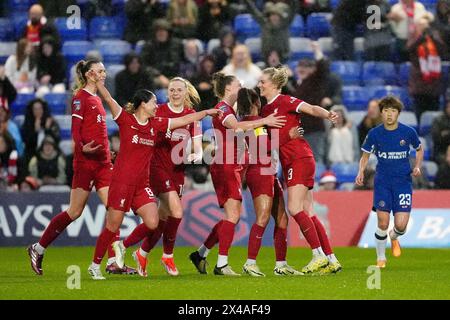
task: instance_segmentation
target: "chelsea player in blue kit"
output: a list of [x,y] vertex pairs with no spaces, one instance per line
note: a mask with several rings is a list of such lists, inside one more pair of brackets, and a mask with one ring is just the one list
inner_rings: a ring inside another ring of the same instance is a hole
[[[366,167],[371,153],[375,154],[378,160],[374,184],[373,204],[376,209],[378,221],[378,227],[375,234],[377,258],[377,266],[383,269],[386,265],[385,251],[391,210],[394,215],[394,227],[389,233],[391,240],[393,257],[398,257],[402,254],[398,238],[405,233],[409,218],[412,202],[412,180],[411,175],[416,177],[422,174],[420,169],[423,158],[423,152],[418,135],[413,128],[398,122],[398,117],[404,105],[395,97],[386,97],[380,101],[379,106],[384,123],[370,130],[361,148],[363,152],[360,161],[358,176],[355,181],[357,185],[363,185],[364,171]],[[415,167],[411,169],[409,161],[410,145],[416,150],[416,158]]]

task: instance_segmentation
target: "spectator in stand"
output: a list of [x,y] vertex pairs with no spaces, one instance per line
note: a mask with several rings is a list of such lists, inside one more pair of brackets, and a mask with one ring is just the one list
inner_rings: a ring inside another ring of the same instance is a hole
[[37,67],[36,69],[35,61],[32,55],[32,45],[27,39],[23,38],[17,42],[16,54],[8,57],[5,64],[5,73],[19,93],[32,93],[35,91],[36,79]]
[[196,38],[197,34],[198,14],[198,8],[196,4],[193,0],[171,0],[169,6],[167,13],[167,20],[171,23],[173,30],[174,36],[184,39],[189,38]]
[[436,19],[434,22],[434,27],[439,31],[444,43],[447,44],[447,49],[443,57],[446,61],[450,60],[450,0],[438,0],[436,7]]
[[22,133],[25,144],[25,149],[24,162],[25,169],[28,168],[28,164],[32,157],[36,155],[36,151],[40,148],[45,137],[50,135],[58,144],[60,140],[60,130],[58,124],[51,115],[47,102],[42,99],[38,98],[29,102],[26,109],[24,122],[22,128]]
[[54,139],[50,136],[46,136],[41,146],[38,150],[36,155],[32,158],[28,166],[29,171],[31,176],[37,180],[39,186],[46,185],[62,185],[66,184],[66,164],[65,159],[58,147]]
[[330,130],[328,137],[328,163],[332,164],[339,163],[351,163],[355,161],[356,150],[358,150],[356,144],[356,134],[355,126],[349,121],[347,109],[342,105],[336,105],[331,108],[331,111],[335,111],[339,116],[336,122]]
[[201,56],[203,49],[201,41],[197,39],[188,39],[184,41],[184,56],[180,64],[179,69],[179,75],[186,79],[191,79],[196,74],[200,62]]
[[62,17],[67,16],[67,8],[72,5],[76,5],[78,1],[74,0],[39,0],[38,2],[42,7],[47,17],[51,18]]
[[0,190],[17,190],[16,180],[18,175],[17,165],[18,159],[18,153],[15,148],[14,141],[10,135],[6,132],[0,132]]
[[[300,60],[296,69],[297,80],[293,86],[289,89],[290,94],[314,105],[318,105],[328,110],[332,105],[341,103],[341,84],[340,79],[329,71],[329,62],[324,56],[317,42],[312,42],[312,47],[315,57],[315,61],[308,59],[304,59]],[[311,147],[317,162],[325,163],[326,151],[326,143],[327,143],[324,120],[318,118],[303,114],[301,120],[305,133],[304,137],[308,142]]]
[[435,180],[435,188],[438,189],[450,189],[450,144],[447,148],[445,160],[440,166],[437,173]]
[[433,122],[431,131],[432,135],[434,150],[434,160],[439,164],[443,164],[446,160],[446,154],[447,150],[450,145],[450,100],[448,100],[445,109],[442,114],[435,118]]
[[409,39],[414,38],[416,33],[416,23],[423,17],[427,17],[431,22],[433,19],[433,15],[427,11],[423,4],[419,1],[411,0],[399,0],[399,2],[393,5],[389,14],[388,15],[393,32],[396,38],[396,45],[400,61],[403,62],[409,60],[409,56],[407,43]]
[[233,49],[235,47],[236,43],[235,35],[232,29],[228,27],[226,27],[219,33],[220,45],[212,50],[212,55],[216,62],[217,70],[221,70],[230,62]]
[[11,105],[15,99],[17,95],[17,92],[15,88],[9,79],[6,75],[4,66],[0,66],[0,109],[3,108],[6,110],[9,110]]
[[219,38],[222,29],[226,26],[230,25],[234,15],[227,3],[227,0],[208,0],[207,3],[199,7],[199,19],[197,31],[198,37],[200,40],[207,42],[212,39]]
[[332,171],[325,171],[321,176],[319,182],[319,190],[324,191],[332,191],[337,189],[337,186],[338,182],[335,173]]
[[362,23],[363,23],[365,16],[366,1],[358,0],[341,0],[337,8],[336,8],[331,22],[332,26],[332,34],[334,46],[334,60],[354,60],[354,46],[353,41],[357,34],[357,26]]
[[364,43],[364,59],[367,61],[389,61],[391,56],[391,46],[394,39],[389,22],[388,15],[391,8],[387,0],[369,0],[366,7],[377,6],[381,15],[379,18],[373,19],[373,11],[365,10],[366,14],[365,34],[364,35],[365,40]]
[[208,109],[215,105],[218,102],[213,90],[212,81],[212,75],[216,72],[215,59],[211,56],[207,55],[202,58],[199,65],[199,69],[192,79],[192,83],[195,87],[199,94],[201,99],[201,103],[197,111]]
[[37,79],[39,83],[39,87],[36,93],[37,96],[42,96],[50,92],[57,93],[65,93],[66,89],[65,84],[66,78],[65,74],[66,64],[64,56],[58,50],[52,37],[44,37],[41,42],[37,56],[36,65],[37,63]]
[[289,45],[289,41],[290,33],[289,28],[298,10],[298,0],[290,0],[288,4],[282,2],[274,3],[270,1],[265,3],[264,11],[262,12],[257,8],[253,1],[245,0],[249,10],[254,18],[259,24],[262,30],[261,41],[261,50],[264,61],[267,61],[268,57],[272,51],[278,52],[280,56],[280,60],[284,63],[289,59],[290,50]]
[[142,58],[137,54],[133,52],[128,54],[124,58],[125,69],[118,73],[115,78],[115,97],[117,101],[121,106],[125,106],[129,102],[130,102],[135,92],[139,89],[155,90],[156,86],[153,80],[159,76],[158,72],[152,68],[144,68],[142,65]]
[[11,136],[14,141],[14,145],[20,157],[22,157],[24,152],[24,148],[20,131],[18,127],[15,122],[10,120],[10,110],[8,104],[0,105],[0,134],[4,134],[7,133]]
[[439,110],[439,96],[443,93],[441,57],[445,49],[445,44],[443,43],[438,31],[430,28],[430,21],[426,16],[419,20],[415,26],[415,35],[409,39],[407,45],[410,55],[411,67],[409,79],[409,93],[413,98],[415,113],[419,122],[420,117],[423,112],[428,110],[433,111]]
[[300,0],[299,13],[304,17],[302,18],[306,21],[307,18],[309,14],[316,12],[331,12],[332,10],[331,6],[330,5],[329,0]]
[[240,80],[243,87],[251,89],[255,88],[262,74],[261,69],[252,62],[250,53],[248,47],[242,44],[237,44],[233,49],[232,53],[231,62],[222,69],[222,72],[227,75],[231,75],[235,76],[239,80]]
[[44,11],[42,6],[38,4],[35,4],[30,7],[29,12],[29,19],[25,28],[24,27],[23,35],[31,44],[33,48],[38,48],[42,39],[46,36],[51,36],[55,41],[56,46],[59,50],[61,46],[60,36],[56,28],[44,15]]
[[134,44],[140,40],[149,40],[152,33],[152,25],[153,21],[159,18],[163,18],[165,15],[165,9],[163,4],[158,0],[128,0],[125,5],[125,13],[127,17],[127,24],[124,35],[124,39],[130,43]]
[[154,38],[151,40],[146,42],[142,50],[142,54],[141,54],[144,65],[148,67],[153,67],[160,73],[159,82],[160,87],[168,88],[169,78],[177,76],[179,64],[182,58],[183,49],[181,41],[179,39],[172,37],[170,23],[164,19],[156,19],[153,25],[154,32],[153,34]]
[[373,99],[369,101],[367,109],[367,113],[362,120],[358,126],[359,147],[361,147],[370,129],[375,127],[382,123],[381,114],[379,108],[379,99]]

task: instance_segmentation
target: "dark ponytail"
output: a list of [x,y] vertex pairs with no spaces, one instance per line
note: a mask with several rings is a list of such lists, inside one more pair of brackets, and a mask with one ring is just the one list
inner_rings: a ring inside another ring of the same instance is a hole
[[144,89],[139,89],[141,90],[136,91],[131,101],[125,107],[125,109],[128,113],[133,114],[135,113],[137,108],[143,103],[145,103],[149,102],[152,98],[156,98],[155,94],[152,92],[148,90]]
[[224,97],[225,93],[225,87],[230,84],[230,83],[236,79],[235,76],[229,75],[225,75],[225,74],[221,72],[218,72],[214,73],[212,78],[214,90],[215,95],[219,98],[221,99]]
[[243,88],[241,88],[238,93],[237,102],[237,113],[240,117],[244,117],[250,115],[252,110],[253,105],[254,105],[259,101],[259,97],[255,90],[251,89]]

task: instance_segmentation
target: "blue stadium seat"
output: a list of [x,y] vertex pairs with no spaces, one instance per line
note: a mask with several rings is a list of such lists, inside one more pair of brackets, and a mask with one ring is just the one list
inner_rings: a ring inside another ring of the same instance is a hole
[[332,13],[313,13],[307,17],[307,33],[309,37],[313,39],[317,39],[321,37],[326,37],[330,36],[330,32],[331,28],[330,23],[332,17]]
[[31,5],[35,4],[38,1],[34,0],[8,0],[8,8],[9,8],[11,12],[22,11],[23,11],[27,12]]
[[316,164],[315,179],[318,180],[319,180],[321,175],[327,170],[326,166],[322,163],[321,162],[317,162]]
[[435,12],[437,0],[420,0],[421,3],[425,6],[428,11]]
[[306,58],[313,59],[314,55],[313,51],[311,47],[311,40],[307,38],[299,37],[291,37],[289,40],[291,57],[290,55],[290,60],[298,60]]
[[90,35],[90,40],[99,39],[121,39],[123,35],[124,29],[124,24],[122,24],[120,20],[118,21],[113,17],[96,17],[91,20],[89,27]]
[[366,90],[362,87],[358,86],[343,86],[342,92],[342,96],[343,104],[347,107],[348,111],[359,111],[366,110],[367,104],[369,100],[369,97]]
[[337,8],[340,2],[340,0],[330,0],[330,6],[333,10]]
[[234,29],[237,38],[240,42],[244,42],[247,38],[260,36],[261,30],[259,25],[254,19],[251,14],[240,14],[235,17],[234,22]]
[[403,87],[409,86],[408,85],[409,77],[411,65],[409,62],[404,62],[406,63],[402,63],[399,65],[398,78],[398,84]]
[[410,111],[402,111],[400,114],[399,118],[399,122],[412,127],[417,131],[418,127],[418,122],[415,113]]
[[363,37],[356,37],[353,42],[354,46],[354,59],[358,61],[364,61],[365,43],[365,38]]
[[124,70],[125,66],[124,64],[114,64],[106,67],[107,76],[106,81],[106,85],[110,92],[112,96],[115,96],[116,89],[115,86],[115,78],[120,71]]
[[296,14],[290,26],[290,36],[293,37],[301,37],[303,36],[305,32],[305,28],[304,21],[302,16],[298,14]]
[[423,168],[424,166],[427,176],[427,177],[430,181],[434,181],[435,180],[438,169],[438,165],[433,161],[424,161],[423,164]]
[[88,35],[87,24],[85,19],[81,18],[79,27],[70,25],[67,24],[68,20],[67,18],[59,17],[61,18],[56,18],[54,22],[56,27],[58,30],[62,40],[63,41],[88,40]]
[[28,20],[28,14],[27,12],[23,12],[15,11],[10,17],[14,26],[14,31],[15,39],[19,40],[22,36]]
[[12,41],[15,39],[14,26],[11,20],[6,18],[0,18],[0,31],[1,29],[0,36],[0,41],[4,41],[4,42],[8,41]]
[[261,38],[247,38],[244,43],[249,48],[251,55],[253,61],[258,61],[262,60],[261,49]]
[[168,98],[167,97],[167,90],[165,89],[159,89],[154,92],[156,96],[158,105],[159,104],[166,103]]
[[31,94],[17,94],[17,96],[11,106],[11,112],[13,117],[19,115],[23,115],[25,114],[25,110],[28,103],[35,98],[35,94],[33,93],[29,93]]
[[15,42],[0,42],[0,65],[3,65],[6,61],[10,55],[15,54],[16,52],[17,43]]
[[333,40],[332,37],[322,37],[318,39],[318,41],[319,45],[323,53],[327,56],[331,56],[334,50]]
[[55,121],[59,124],[60,132],[61,140],[71,139],[71,115],[55,115],[54,117]]
[[372,61],[368,62],[365,62],[363,66],[362,80],[365,85],[395,85],[397,78],[397,73],[395,69],[395,65],[391,62],[377,62]]
[[420,125],[419,132],[421,136],[425,136],[429,134],[431,130],[432,125],[435,118],[441,114],[443,113],[439,111],[426,111],[421,115],[420,120]]
[[358,173],[358,169],[359,167],[358,163],[336,163],[331,166],[331,168],[336,174],[336,176],[338,183],[342,183],[353,182],[355,179]]
[[109,113],[106,118],[106,123],[107,127],[108,135],[110,135],[118,131],[119,129],[117,123],[113,120],[111,115]]
[[64,115],[66,112],[67,107],[68,103],[68,97],[66,93],[49,93],[44,96],[44,98],[47,102],[51,111],[51,114],[56,115]]
[[348,61],[335,61],[331,63],[330,70],[335,73],[339,75],[342,80],[344,85],[359,85],[361,76],[361,66],[358,62]]
[[97,43],[97,47],[104,59],[104,63],[109,64],[118,64],[123,63],[123,57],[131,51],[131,44],[125,41],[119,40],[104,40]]
[[212,138],[214,135],[212,120],[212,117],[208,116],[202,119],[202,123],[203,141],[212,141]]
[[379,99],[384,97],[387,96],[394,96],[400,99],[404,105],[406,110],[409,110],[411,106],[411,100],[408,93],[408,89],[396,86],[368,86],[367,89],[370,96],[370,98],[375,98]]
[[67,41],[63,43],[62,52],[68,63],[68,64],[72,64],[80,60],[85,58],[87,52],[94,49],[94,47],[92,43],[88,41]]

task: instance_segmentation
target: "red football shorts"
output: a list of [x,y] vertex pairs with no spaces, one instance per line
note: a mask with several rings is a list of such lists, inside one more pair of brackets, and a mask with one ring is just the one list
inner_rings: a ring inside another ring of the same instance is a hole
[[167,169],[157,166],[152,166],[150,170],[150,185],[156,196],[162,193],[173,191],[177,192],[180,198],[182,197],[185,176],[184,171],[180,170],[173,170],[169,172]]
[[222,209],[225,203],[229,198],[242,201],[242,195],[241,191],[242,185],[242,177],[243,169],[241,165],[233,164],[210,164],[210,170],[211,176],[217,197],[219,205]]
[[111,163],[87,162],[79,162],[73,161],[73,169],[74,171],[72,183],[72,189],[81,188],[89,192],[91,191],[94,185],[96,190],[109,186],[111,182],[113,166]]
[[248,166],[245,174],[246,178],[246,183],[249,189],[253,199],[261,195],[266,195],[270,197],[274,197],[274,184],[275,178],[273,174],[271,174],[267,171],[264,171],[268,168],[259,165],[253,164]]
[[136,215],[138,209],[147,204],[152,203],[156,203],[156,200],[152,190],[149,186],[138,186],[123,184],[122,182],[113,180],[111,183],[108,194],[108,201],[107,208],[112,208],[119,211],[128,212],[131,208]]
[[315,167],[315,161],[313,157],[306,158],[296,159],[290,163],[282,166],[283,168],[283,173],[285,181],[287,187],[291,187],[296,185],[301,184],[311,189],[314,187]]

